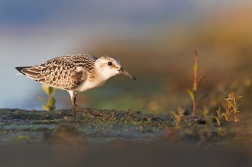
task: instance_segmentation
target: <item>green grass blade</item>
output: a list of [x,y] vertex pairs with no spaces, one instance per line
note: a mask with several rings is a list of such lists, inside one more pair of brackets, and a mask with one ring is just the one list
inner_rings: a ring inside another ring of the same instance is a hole
[[199,104],[201,101],[202,100],[208,96],[209,95],[205,95],[201,97],[198,101]]
[[214,116],[212,117],[217,121],[217,125],[220,126],[221,124],[220,119],[218,117]]
[[206,76],[207,75],[202,75],[204,76],[201,76],[197,83],[197,88],[199,85]]
[[46,101],[41,97],[37,96],[36,98],[41,101],[44,102]]
[[237,99],[242,98],[242,96],[238,96],[240,97],[237,97]]
[[229,118],[227,114],[226,113],[222,113],[221,116],[221,117],[225,117],[225,120],[228,121],[229,121]]

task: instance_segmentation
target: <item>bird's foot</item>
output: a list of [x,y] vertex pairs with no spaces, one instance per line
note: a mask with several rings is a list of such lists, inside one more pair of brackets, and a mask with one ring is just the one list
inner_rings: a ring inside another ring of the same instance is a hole
[[75,111],[76,109],[82,112],[86,112],[90,114],[92,115],[90,116],[102,116],[102,114],[100,113],[96,113],[90,110],[91,109],[86,109],[78,106],[76,105],[74,106],[73,107],[73,117],[75,117]]

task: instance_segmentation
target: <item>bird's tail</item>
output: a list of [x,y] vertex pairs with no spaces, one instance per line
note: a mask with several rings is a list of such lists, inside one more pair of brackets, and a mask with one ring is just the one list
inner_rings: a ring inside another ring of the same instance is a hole
[[22,74],[33,80],[38,81],[42,83],[46,80],[45,79],[42,75],[42,77],[39,77],[39,76],[41,72],[42,71],[37,68],[35,67],[37,66],[26,66],[24,67],[15,67],[20,73],[17,75]]
[[24,67],[15,67],[18,71],[24,75],[26,75],[23,71],[23,69],[27,69],[31,67],[32,66],[28,66]]

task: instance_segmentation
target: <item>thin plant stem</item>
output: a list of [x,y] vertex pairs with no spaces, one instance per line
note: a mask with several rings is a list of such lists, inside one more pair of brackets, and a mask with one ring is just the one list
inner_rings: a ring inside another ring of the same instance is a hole
[[193,111],[192,115],[195,115],[196,113],[196,108],[197,104],[196,99],[197,85],[197,77],[198,63],[198,54],[195,50],[194,53],[194,70],[193,68],[194,72],[194,79],[193,84],[194,82],[193,87],[193,92],[194,96],[193,103]]

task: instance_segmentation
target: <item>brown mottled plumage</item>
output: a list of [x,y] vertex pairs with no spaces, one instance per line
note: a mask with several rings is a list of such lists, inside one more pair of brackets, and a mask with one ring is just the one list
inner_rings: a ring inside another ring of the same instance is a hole
[[52,87],[68,91],[71,97],[72,104],[73,108],[73,114],[75,117],[75,108],[82,109],[75,104],[77,92],[81,92],[98,87],[104,85],[109,78],[115,75],[119,74],[123,74],[135,80],[136,78],[130,74],[121,67],[119,59],[108,56],[103,56],[99,58],[90,55],[84,54],[75,54],[71,55],[66,55],[61,57],[57,57],[38,65],[26,67],[16,67],[17,70],[28,77],[34,80]]
[[41,83],[44,83],[52,87],[65,90],[70,90],[79,85],[82,81],[86,80],[87,76],[86,74],[89,74],[93,72],[94,67],[94,63],[97,58],[94,57],[89,55],[84,55],[79,54],[75,55],[68,55],[60,57],[57,57],[47,61],[47,62],[35,66],[22,68],[21,70],[18,69],[19,71],[28,77]]

